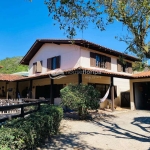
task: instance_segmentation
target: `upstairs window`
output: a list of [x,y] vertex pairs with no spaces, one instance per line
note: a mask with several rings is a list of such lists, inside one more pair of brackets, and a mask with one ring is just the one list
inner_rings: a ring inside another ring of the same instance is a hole
[[41,73],[42,71],[42,61],[38,61],[34,63],[33,64],[33,74],[37,73]]
[[123,63],[119,60],[117,60],[117,68],[118,72],[121,72],[132,73],[132,63],[127,62]]
[[60,68],[60,58],[62,57],[59,56],[55,56],[57,57],[48,58],[47,61],[47,68],[48,72],[49,70],[53,70],[59,68]]
[[91,67],[96,67],[108,69],[111,69],[111,58],[110,57],[95,53],[91,52],[90,53],[90,63]]

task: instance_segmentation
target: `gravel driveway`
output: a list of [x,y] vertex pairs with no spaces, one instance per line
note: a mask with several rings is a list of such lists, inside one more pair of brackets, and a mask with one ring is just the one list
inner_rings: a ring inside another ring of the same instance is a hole
[[44,150],[48,149],[65,150],[95,150],[93,149],[100,150],[150,150],[150,111],[130,111],[126,112],[117,113],[117,112],[112,113],[108,113],[105,115],[98,117],[91,121],[82,121],[70,120],[64,119],[61,124],[61,132],[59,136],[54,137],[52,141],[46,143],[45,148],[42,149]]

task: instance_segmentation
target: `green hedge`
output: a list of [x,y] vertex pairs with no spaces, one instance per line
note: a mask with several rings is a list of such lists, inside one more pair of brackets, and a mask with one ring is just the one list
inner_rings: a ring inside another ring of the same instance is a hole
[[36,112],[25,118],[17,119],[12,120],[7,122],[4,126],[1,126],[0,131],[0,149],[3,150],[17,150],[34,149],[38,146],[49,136],[57,134],[61,120],[63,116],[63,111],[61,107],[46,105],[43,106],[42,105],[40,111]]

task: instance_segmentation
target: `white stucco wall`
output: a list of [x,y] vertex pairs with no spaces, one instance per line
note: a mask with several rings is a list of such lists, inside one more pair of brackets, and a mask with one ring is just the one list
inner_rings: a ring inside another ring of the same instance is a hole
[[115,57],[111,57],[111,71],[115,72],[119,72],[117,70],[117,58]]
[[[97,68],[98,70],[98,67],[91,67],[90,64],[90,52],[94,52],[99,54],[103,54],[103,55],[111,57],[111,60],[113,56],[98,52],[91,49],[86,48],[82,47],[81,48],[81,66],[87,68]],[[115,64],[111,64],[112,65],[111,68],[112,71],[112,68],[115,68],[117,64],[117,58],[116,60],[115,58],[116,62],[114,60],[113,63],[115,62]],[[103,69],[102,67],[101,69]],[[105,70],[107,70],[106,68]],[[110,71],[109,69],[108,71]],[[117,72],[117,69],[116,70]]]
[[[131,74],[123,72],[118,72],[117,69],[117,61],[118,57],[113,56],[105,54],[105,53],[98,52],[91,49],[86,48],[82,47],[81,48],[81,66],[86,68],[90,68],[97,69],[106,70],[112,72],[117,72],[121,74],[126,74],[131,75]],[[111,57],[111,70],[102,68],[95,67],[91,67],[90,64],[90,52],[94,52],[100,54],[110,57]],[[131,61],[125,60],[129,62]]]
[[130,80],[129,79],[115,78],[114,79],[114,85],[117,86],[117,98],[115,99],[115,103],[117,106],[121,106],[121,93],[124,92],[130,92]]
[[[29,76],[33,75],[33,63],[37,62],[38,61],[42,61],[42,73],[46,73],[47,71],[47,59],[50,58],[61,55],[61,65],[60,69],[65,70],[80,67],[95,69],[99,69],[108,71],[113,72],[118,72],[117,70],[117,61],[118,57],[113,56],[109,55],[86,48],[75,45],[69,44],[60,44],[60,45],[49,43],[47,43],[43,45],[31,60],[29,64]],[[90,52],[93,52],[105,55],[111,57],[111,70],[102,68],[95,67],[91,67],[90,64]],[[126,74],[131,75],[131,74],[123,72],[119,72],[121,74]],[[130,62],[129,60],[128,62]]]
[[47,71],[47,59],[50,58],[61,55],[61,69],[65,70],[66,69],[76,68],[80,66],[80,47],[75,45],[70,44],[61,44],[59,45],[55,44],[47,43],[43,45],[31,60],[29,64],[29,76],[33,75],[33,63],[37,62],[38,61],[42,61],[42,73],[46,73]]

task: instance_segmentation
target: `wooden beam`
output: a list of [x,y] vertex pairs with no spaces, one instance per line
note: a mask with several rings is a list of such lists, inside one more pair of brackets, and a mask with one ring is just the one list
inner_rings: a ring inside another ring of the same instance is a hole
[[114,111],[114,86],[113,77],[111,77],[111,95],[112,107],[112,111]]
[[54,93],[52,92],[54,92],[53,88],[54,88],[53,84],[54,86],[54,80],[53,79],[49,79],[51,80],[50,93],[50,104],[54,104],[54,95],[53,97]]

